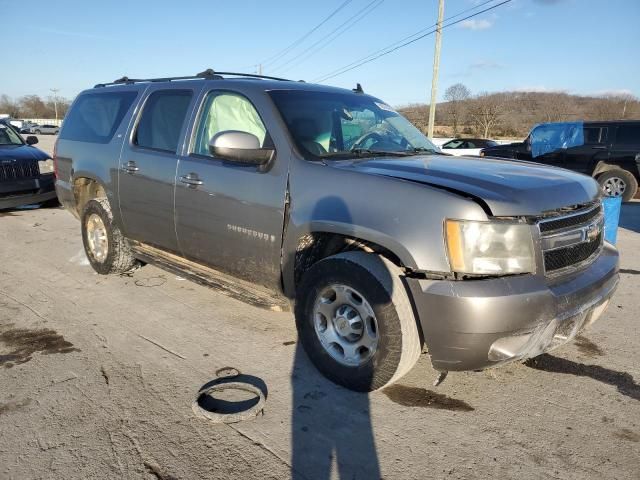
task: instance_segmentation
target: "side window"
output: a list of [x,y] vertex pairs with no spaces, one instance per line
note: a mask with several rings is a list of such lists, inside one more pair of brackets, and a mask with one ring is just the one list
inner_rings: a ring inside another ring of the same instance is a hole
[[[122,119],[137,96],[137,92],[133,91],[123,92],[93,93],[81,95],[74,103],[64,122],[64,127],[60,135],[60,139],[94,143],[106,143],[110,142]],[[47,125],[41,125],[41,128],[47,128]]]
[[134,135],[133,143],[140,147],[176,153],[180,135],[187,113],[190,102],[193,94],[191,90],[165,90],[152,93],[145,103],[144,108]]
[[[584,144],[596,144],[600,143],[604,141],[604,139],[601,140],[601,133],[603,130],[601,127],[584,127]],[[604,130],[606,133],[606,128]]]
[[234,130],[254,134],[258,139],[262,148],[267,134],[266,129],[260,117],[252,103],[244,96],[228,92],[210,92],[206,98],[196,132],[195,142],[192,152],[196,154],[210,156],[208,145],[212,137],[222,131]]
[[463,146],[464,142],[461,140],[454,140],[445,144],[444,147],[446,149],[453,149],[464,148]]
[[636,125],[630,124],[632,125],[619,125],[617,129],[616,140],[616,144],[623,145],[640,145],[640,124]]

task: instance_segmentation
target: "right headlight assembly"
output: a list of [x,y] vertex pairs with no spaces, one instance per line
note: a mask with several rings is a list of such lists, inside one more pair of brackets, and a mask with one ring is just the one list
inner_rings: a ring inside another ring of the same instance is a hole
[[503,222],[455,220],[447,219],[445,223],[445,233],[448,257],[452,271],[459,273],[477,275],[497,275],[535,272],[535,259],[531,227],[526,224]]

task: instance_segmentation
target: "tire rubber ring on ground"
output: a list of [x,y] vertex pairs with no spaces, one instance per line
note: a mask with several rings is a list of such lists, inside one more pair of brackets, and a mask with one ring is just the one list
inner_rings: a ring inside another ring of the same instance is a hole
[[[234,423],[250,419],[255,417],[263,410],[265,402],[265,396],[261,389],[248,383],[242,382],[226,382],[220,383],[199,391],[192,404],[192,408],[196,416],[207,419],[216,423]],[[230,414],[211,412],[204,409],[199,405],[198,401],[202,396],[210,394],[214,392],[220,392],[225,390],[238,390],[252,393],[258,397],[258,402],[249,409],[244,411]]]

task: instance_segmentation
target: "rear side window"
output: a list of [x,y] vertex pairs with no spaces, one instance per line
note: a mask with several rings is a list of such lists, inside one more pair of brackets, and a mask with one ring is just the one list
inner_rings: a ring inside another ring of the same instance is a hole
[[166,90],[152,93],[146,102],[133,139],[134,144],[140,147],[171,152],[176,152],[180,135],[193,94],[191,90]]
[[110,142],[121,121],[136,97],[138,92],[124,92],[92,93],[81,95],[74,104],[72,109],[66,116],[60,138],[69,140],[94,143],[106,143]]
[[621,125],[617,127],[616,143],[624,145],[640,145],[640,124],[636,125]]

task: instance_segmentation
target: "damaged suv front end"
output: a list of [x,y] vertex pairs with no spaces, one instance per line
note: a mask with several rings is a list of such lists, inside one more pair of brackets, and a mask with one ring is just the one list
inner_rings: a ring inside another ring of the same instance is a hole
[[560,209],[537,216],[514,219],[496,219],[486,222],[462,222],[446,220],[445,235],[449,259],[454,277],[446,280],[408,279],[434,367],[439,370],[477,370],[536,356],[569,342],[581,331],[596,321],[604,311],[618,283],[618,253],[614,246],[604,241],[603,209],[598,199],[589,203]]

